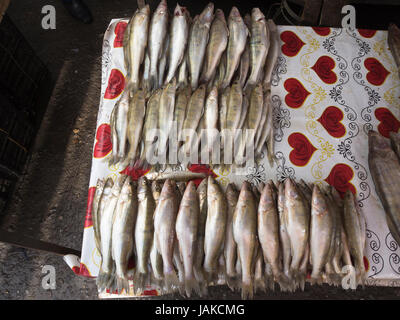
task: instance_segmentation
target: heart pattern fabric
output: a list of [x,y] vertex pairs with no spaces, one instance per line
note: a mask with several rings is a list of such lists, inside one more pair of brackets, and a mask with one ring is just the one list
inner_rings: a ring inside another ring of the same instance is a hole
[[[400,131],[400,90],[398,72],[392,55],[387,46],[387,31],[357,29],[351,32],[340,28],[314,27],[278,26],[280,53],[272,76],[271,99],[271,109],[273,113],[275,165],[271,168],[266,157],[246,170],[246,174],[236,175],[230,169],[193,164],[188,170],[210,174],[224,187],[231,182],[239,186],[244,179],[255,185],[270,179],[282,181],[287,178],[300,179],[323,186],[331,185],[342,197],[348,189],[354,193],[361,213],[365,218],[367,226],[366,248],[364,262],[367,267],[367,281],[371,284],[400,284],[400,273],[398,268],[400,259],[400,246],[392,239],[385,220],[385,213],[374,188],[368,165],[368,147],[367,132],[372,129],[387,137],[391,131]],[[103,72],[101,96],[89,187],[89,208],[98,178],[111,177],[115,179],[122,172],[136,178],[149,173],[107,164],[112,148],[109,126],[109,117],[114,106],[124,89],[126,71],[124,66],[122,36],[128,19],[114,19],[103,37],[110,46],[103,46],[103,54],[108,55],[110,63]],[[84,230],[81,262],[86,268],[84,274],[97,275],[99,262],[95,253],[90,209],[87,210],[87,226]],[[158,294],[157,288],[149,288],[149,294]],[[185,170],[178,165],[172,170]],[[81,270],[79,263],[74,267]]]

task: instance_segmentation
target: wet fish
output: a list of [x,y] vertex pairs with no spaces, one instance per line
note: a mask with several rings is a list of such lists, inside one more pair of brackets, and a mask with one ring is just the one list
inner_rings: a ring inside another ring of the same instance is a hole
[[270,38],[270,44],[264,70],[265,70],[264,81],[263,79],[264,90],[270,90],[271,84],[272,74],[276,64],[279,54],[280,49],[279,44],[279,34],[276,26],[272,19],[267,19],[267,26],[269,30]]
[[220,59],[219,65],[217,67],[215,72],[215,76],[213,78],[213,85],[220,89],[221,86],[225,75],[226,67],[226,54],[223,54]]
[[218,261],[219,257],[223,252],[227,219],[227,203],[224,194],[219,186],[212,176],[208,176],[207,197],[207,204],[208,208],[205,229],[204,252],[205,254],[203,267],[208,276],[208,281],[214,280],[217,273]]
[[219,111],[218,106],[218,89],[214,86],[208,96],[205,103],[204,117],[205,127],[207,129],[206,134],[206,140],[208,144],[208,153],[210,154],[214,147],[214,141],[215,141],[218,128]]
[[399,161],[400,161],[400,133],[398,133],[390,132],[390,137],[391,145],[393,150],[396,154]]
[[230,91],[230,87],[227,87],[222,93],[220,96],[219,111],[219,128],[221,133],[224,129],[226,129],[226,120],[228,105],[228,100]]
[[125,175],[120,175],[114,184],[111,190],[111,194],[106,203],[104,209],[100,223],[101,249],[101,256],[102,258],[99,273],[96,281],[98,288],[99,292],[101,292],[105,289],[108,288],[114,279],[113,278],[115,271],[115,266],[112,257],[112,247],[111,243],[113,222],[115,209],[117,205],[121,189],[125,181],[126,177]]
[[[400,243],[400,199],[398,195],[398,190],[400,190],[400,164],[398,159],[390,144],[390,140],[383,137],[378,133],[372,130],[368,132],[369,148],[368,159],[370,171],[372,176],[376,191],[380,199],[386,214],[386,220],[391,233],[397,242]],[[351,239],[348,239],[349,245],[351,247]],[[346,231],[348,238],[349,236]]]
[[253,8],[251,16],[251,25],[250,48],[250,74],[245,87],[251,87],[257,84],[261,80],[261,76],[263,71],[269,48],[270,44],[270,38],[269,31],[265,17],[259,8]]
[[183,127],[184,122],[186,117],[186,113],[187,107],[189,103],[191,95],[191,88],[189,85],[185,87],[178,90],[177,94],[175,107],[174,114],[174,121],[176,122],[177,126],[177,138],[181,137],[181,134]]
[[264,259],[265,264],[269,264],[275,281],[279,283],[282,287],[286,286],[281,263],[281,257],[280,253],[281,249],[280,240],[280,232],[279,211],[277,205],[277,196],[271,183],[269,181],[262,190],[258,210],[258,235]]
[[196,187],[193,181],[190,181],[187,186],[180,204],[176,222],[176,231],[180,254],[184,265],[185,287],[186,295],[190,297],[193,290],[199,294],[200,294],[199,285],[194,275],[193,269],[195,253],[197,246],[197,241],[198,225],[200,210]]
[[205,85],[201,85],[198,89],[194,91],[191,97],[187,106],[186,112],[186,116],[183,125],[182,132],[183,136],[179,137],[181,141],[185,141],[185,144],[183,145],[184,149],[183,149],[186,154],[188,154],[190,150],[194,143],[195,136],[194,134],[197,127],[204,112],[205,92],[206,90]]
[[151,155],[155,152],[151,148],[155,146],[156,139],[149,139],[152,137],[151,130],[158,129],[159,119],[159,104],[162,91],[159,89],[152,94],[147,102],[147,105],[145,118],[142,133],[142,141],[144,141],[144,150],[141,156],[140,162],[142,166],[145,162],[148,157],[148,153],[152,151]]
[[266,120],[263,127],[257,147],[257,151],[259,154],[262,150],[264,143],[268,144],[267,145],[267,156],[269,163],[271,167],[273,166],[275,157],[274,153],[273,118],[273,108],[271,102],[271,95],[269,90],[264,96],[264,107],[267,111]]
[[326,197],[317,185],[315,185],[312,195],[311,210],[310,237],[310,250],[312,262],[312,271],[311,278],[313,282],[322,283],[322,277],[321,273],[324,267],[328,263],[329,251],[331,246],[332,238],[334,237],[333,228],[334,219],[329,208],[330,204]]
[[112,242],[112,256],[116,266],[115,275],[115,280],[116,284],[115,286],[119,293],[125,288],[126,293],[129,293],[129,285],[127,273],[129,260],[133,253],[134,242],[133,235],[134,228],[137,215],[137,206],[138,204],[136,194],[136,185],[132,183],[131,177],[127,176],[121,190],[115,210],[113,221],[111,244]]
[[209,39],[207,47],[206,52],[201,80],[204,83],[210,81],[214,74],[222,56],[227,46],[228,40],[229,32],[224,14],[221,9],[217,9],[215,13],[215,17],[211,25],[209,33]]
[[266,267],[263,258],[263,254],[259,244],[257,244],[256,255],[255,253],[254,262],[254,292],[260,292],[258,291],[266,292],[266,283],[269,279],[269,275],[265,274],[265,271]]
[[169,82],[173,79],[178,68],[181,63],[184,56],[186,47],[188,40],[189,28],[189,24],[186,9],[185,7],[181,7],[178,3],[174,11],[174,15],[172,19],[170,31],[170,44],[168,54],[168,71],[165,83]]
[[242,109],[243,99],[243,94],[242,89],[239,82],[235,81],[232,85],[230,90],[228,99],[227,103],[226,124],[226,129],[234,130],[239,127],[240,119]]
[[389,48],[392,54],[396,64],[399,69],[400,67],[400,30],[395,24],[391,23],[388,28],[388,42]]
[[227,188],[226,193],[228,208],[227,220],[225,238],[224,249],[224,253],[226,265],[226,280],[227,284],[231,290],[235,289],[237,285],[236,261],[237,259],[237,246],[235,241],[233,237],[233,217],[238,199],[239,193],[233,183],[229,183]]
[[170,39],[171,39],[169,34],[167,34],[164,43],[161,57],[159,61],[158,74],[158,88],[162,87],[164,83],[165,73],[168,71],[166,71],[168,59],[168,55],[170,44]]
[[183,59],[179,67],[178,74],[178,83],[177,87],[179,88],[183,88],[187,86],[189,86],[188,73],[189,73],[188,68],[187,58],[187,54],[186,54]]
[[148,46],[150,64],[149,77],[150,87],[151,89],[158,88],[158,62],[162,55],[165,40],[167,31],[168,23],[168,8],[166,0],[161,0],[152,17],[150,23],[148,40],[149,42]]
[[203,179],[199,185],[197,191],[199,202],[199,216],[197,234],[197,247],[195,251],[194,265],[193,267],[195,276],[202,288],[202,295],[205,295],[207,293],[207,289],[203,267],[204,251],[205,226],[206,222],[208,209],[207,196],[207,183],[208,179]]
[[[244,87],[249,74],[250,66],[250,38],[248,37],[246,41],[245,49],[244,50],[241,56],[240,61],[239,70],[238,68],[239,81],[242,87]],[[251,22],[251,17],[247,13],[244,19],[245,21],[249,19]],[[247,22],[246,25],[248,25]]]
[[161,253],[163,260],[163,269],[165,286],[168,293],[169,292],[180,285],[174,268],[173,259],[176,238],[175,225],[179,204],[176,192],[176,186],[170,179],[166,180],[162,189],[158,204],[154,214],[154,223],[156,244],[157,250]]
[[139,75],[140,67],[144,60],[145,56],[146,49],[148,37],[148,31],[150,16],[150,10],[149,5],[142,8],[137,10],[134,15],[131,19],[127,27],[129,34],[129,69],[127,69],[127,75],[128,81],[132,83],[132,88],[135,92],[139,88],[140,84],[140,79]]
[[120,98],[114,107],[110,117],[111,134],[112,144],[113,145],[112,152],[112,157],[110,161],[111,164],[115,164],[120,161],[124,159],[126,155],[127,143],[126,145],[128,130],[128,122],[129,104],[130,86],[128,85],[125,89]]
[[366,233],[366,226],[364,218],[358,210],[358,205],[355,200],[353,193],[348,189],[344,198],[344,210],[343,215],[344,219],[343,221],[346,234],[348,241],[349,250],[356,270],[356,276],[357,284],[361,284],[364,285],[365,281],[366,273],[363,260],[365,247]]
[[290,271],[296,282],[306,276],[300,273],[300,264],[305,253],[309,238],[309,228],[310,214],[306,204],[305,203],[303,198],[299,192],[295,183],[290,179],[286,179],[285,184],[285,203],[284,210],[286,211],[285,215],[286,228],[289,236],[291,247],[291,253],[292,259],[290,267]]
[[230,83],[235,72],[238,67],[240,60],[242,54],[245,49],[247,38],[249,32],[241,16],[239,11],[236,7],[232,7],[228,20],[229,35],[228,46],[226,51],[227,61],[227,67],[222,85],[222,88],[226,88]]
[[96,185],[95,194],[93,199],[92,210],[93,228],[96,247],[99,253],[101,252],[100,231],[100,223],[101,213],[99,210],[101,200],[104,188],[105,188],[105,181],[102,179],[98,179]]
[[176,87],[176,80],[174,77],[171,82],[166,85],[163,90],[160,98],[159,113],[159,127],[161,132],[158,155],[164,154],[166,150],[168,140],[172,125],[174,114],[175,101]]
[[146,109],[145,104],[145,94],[144,90],[140,89],[134,93],[134,95],[129,104],[128,123],[128,134],[129,148],[127,156],[127,160],[131,166],[134,162],[138,154],[139,143],[141,139],[142,135],[142,131]]
[[200,15],[195,17],[193,21],[190,32],[188,44],[188,62],[191,86],[194,91],[198,86],[200,75],[203,65],[204,58],[206,51],[209,35],[211,23],[213,19],[214,3],[209,3],[205,8]]
[[238,201],[235,210],[233,218],[233,236],[239,251],[239,257],[241,261],[242,277],[242,299],[253,298],[254,284],[254,258],[258,243],[257,234],[257,208],[253,194],[251,190],[251,185],[246,181],[244,181],[240,192]]
[[155,208],[155,202],[152,195],[151,185],[145,176],[139,178],[137,194],[138,200],[138,211],[134,234],[135,238],[137,261],[136,272],[134,282],[136,293],[142,293],[145,288],[145,280],[147,280],[148,274],[148,263],[149,263],[151,247],[153,242],[154,229],[153,216]]

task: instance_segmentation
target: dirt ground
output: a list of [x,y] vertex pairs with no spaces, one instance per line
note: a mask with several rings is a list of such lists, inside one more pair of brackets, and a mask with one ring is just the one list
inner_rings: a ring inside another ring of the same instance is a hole
[[[81,24],[68,15],[60,1],[52,2],[56,9],[56,30],[42,30],[41,25],[41,8],[49,2],[42,0],[25,0],[23,1],[12,1],[8,13],[41,58],[48,66],[55,80],[55,87],[33,149],[30,161],[20,180],[8,209],[0,218],[1,227],[33,237],[80,250],[81,248],[93,143],[100,92],[101,74],[101,51],[103,35],[111,18],[129,17],[135,11],[136,1],[132,0],[101,1],[97,0],[85,0],[94,15],[94,22],[90,25]],[[0,244],[0,299],[98,299],[94,280],[76,276],[60,257]],[[277,291],[255,296],[259,299],[381,299],[400,298],[400,288],[366,288],[353,292],[326,286],[307,286],[305,291],[288,294]],[[44,290],[41,285],[43,275],[41,270],[43,265],[53,265],[56,270],[56,290]],[[209,299],[239,299],[240,295],[231,293],[226,287],[211,288]],[[197,1],[190,5],[193,11],[199,11],[205,3]],[[246,6],[252,7],[261,3],[256,1],[245,1]],[[170,295],[156,299],[180,299],[178,295]],[[171,8],[175,6],[176,1],[168,1]],[[180,4],[189,6],[189,1],[180,1]],[[155,8],[155,2],[151,1],[151,7]]]

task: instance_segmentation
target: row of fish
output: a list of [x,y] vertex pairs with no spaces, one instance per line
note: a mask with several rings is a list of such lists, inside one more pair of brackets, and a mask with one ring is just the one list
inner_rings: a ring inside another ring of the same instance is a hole
[[[312,284],[325,282],[341,286],[344,276],[353,276],[352,289],[364,284],[365,274],[363,259],[365,244],[365,222],[352,193],[348,191],[342,199],[333,187],[308,184],[302,180],[297,183],[290,178],[276,184],[271,180],[256,187],[244,181],[239,191],[232,182],[225,190],[210,176],[204,178],[197,188],[194,182],[186,180],[205,176],[203,174],[186,172],[173,173],[159,174],[152,181],[143,176],[135,183],[129,176],[122,175],[113,183],[112,179],[98,180],[92,211],[96,246],[101,255],[101,266],[97,280],[99,292],[105,289],[129,292],[128,279],[133,279],[135,293],[140,295],[148,284],[158,287],[165,293],[178,291],[184,296],[191,297],[194,293],[205,296],[209,285],[225,283],[233,290],[241,289],[243,299],[252,298],[255,292],[269,288],[274,291],[276,282],[284,292],[303,289],[308,275]],[[130,258],[134,261],[134,269],[127,270]]]
[[272,73],[278,54],[278,36],[276,27],[272,20],[266,21],[264,14],[257,8],[252,9],[251,15],[247,14],[243,20],[237,7],[233,7],[227,21],[221,8],[214,11],[214,3],[209,3],[201,13],[192,19],[187,8],[177,5],[171,18],[166,0],[162,0],[152,15],[148,5],[138,8],[130,20],[124,35],[124,53],[127,75],[131,88],[135,91],[141,87],[145,90],[150,92],[168,83],[175,77],[180,88],[189,84],[194,91],[201,84],[217,84],[219,88],[223,89],[230,85],[233,79],[238,79],[244,87],[252,86],[262,81],[266,91],[270,86]]
[[[138,9],[128,23],[124,38],[124,54],[127,73],[127,85],[111,114],[110,121],[113,149],[110,164],[121,162],[124,166],[148,167],[150,155],[166,155],[150,162],[166,163],[178,157],[178,151],[182,152],[180,158],[190,158],[191,151],[195,150],[199,155],[203,152],[207,152],[208,158],[212,158],[213,145],[219,135],[232,134],[236,151],[224,147],[224,153],[231,153],[228,159],[241,165],[251,156],[245,152],[246,135],[249,131],[247,138],[253,141],[253,152],[257,160],[263,153],[268,155],[269,163],[273,166],[273,115],[271,103],[270,83],[272,74],[279,53],[279,42],[277,28],[271,19],[267,21],[259,8],[254,8],[251,15],[242,18],[236,7],[232,8],[227,24],[222,10],[218,9],[214,12],[214,4],[208,4],[201,14],[191,20],[186,9],[177,5],[173,17],[169,17],[166,0],[162,0],[152,16],[148,5]],[[169,148],[168,141],[176,124],[176,135],[177,149]],[[157,134],[153,129],[159,130],[157,136],[151,136],[147,141],[148,135]],[[220,155],[214,162],[223,163]],[[227,138],[221,141],[221,151]],[[237,133],[238,128],[242,130],[243,136]],[[201,162],[198,156],[195,161]],[[177,154],[171,157],[172,152]]]
[[[209,162],[220,163],[222,159],[233,159],[231,163],[242,164],[252,155],[259,157],[262,152],[267,154],[272,167],[273,161],[274,140],[273,135],[273,115],[270,91],[264,93],[261,84],[256,85],[253,89],[249,90],[249,94],[243,93],[241,85],[236,81],[219,95],[218,89],[214,86],[207,96],[205,85],[200,85],[192,94],[190,85],[177,90],[175,79],[162,89],[157,90],[146,100],[144,91],[140,88],[131,99],[125,92],[115,106],[111,115],[111,124],[113,148],[111,162],[113,164],[120,162],[125,166],[147,167],[149,163],[163,162],[162,158],[153,158],[165,154],[165,160],[172,158],[167,152],[176,152],[176,159],[186,159],[191,160],[191,156],[195,151],[199,161],[203,159],[205,151]],[[176,148],[168,148],[169,144],[175,136]],[[229,151],[231,158],[226,158]],[[253,149],[250,153],[246,147]],[[231,141],[230,146],[226,141]],[[179,158],[177,152],[181,152]]]
[[400,184],[400,133],[390,132],[390,140],[382,136],[377,132],[371,130],[368,137],[369,147],[368,161],[371,174],[377,194],[380,199],[386,214],[386,220],[390,231],[396,242],[400,244],[400,200],[399,196]]

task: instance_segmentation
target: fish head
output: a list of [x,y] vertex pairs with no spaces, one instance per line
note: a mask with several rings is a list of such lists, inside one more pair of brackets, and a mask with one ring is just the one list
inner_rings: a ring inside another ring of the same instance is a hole
[[198,200],[197,195],[195,182],[191,181],[186,185],[186,187],[184,191],[183,200],[185,200],[191,202],[196,201]]
[[139,200],[141,200],[147,197],[148,194],[150,189],[149,187],[149,183],[148,179],[144,176],[142,176],[138,181],[137,192]]
[[242,22],[243,20],[237,7],[233,6],[230,12],[229,19],[230,20],[236,22]]
[[178,4],[177,4],[174,11],[174,16],[183,16],[185,14],[186,8],[184,7],[182,7]]
[[392,34],[397,37],[400,37],[400,29],[396,24],[392,23],[390,23],[388,27],[388,31],[391,35]]
[[260,208],[265,210],[268,209],[275,207],[274,192],[272,185],[269,183],[267,183],[263,189],[261,193],[260,200],[259,204]]
[[328,212],[328,201],[324,193],[323,193],[318,185],[314,185],[312,196],[311,205],[312,207],[312,211],[314,214],[321,215],[327,212]]
[[251,195],[253,197],[252,186],[248,181],[244,181],[242,184],[239,196],[239,201],[247,201]]
[[374,153],[383,155],[390,150],[391,150],[390,141],[390,140],[382,136],[377,132],[371,129],[368,133],[368,137],[369,151],[370,154]]
[[260,21],[265,20],[265,16],[264,15],[259,8],[254,8],[253,7],[252,12],[251,14],[252,20],[257,22]]
[[295,183],[291,178],[287,178],[285,181],[285,198],[287,199],[298,200],[300,199],[300,195],[297,189],[297,187]]
[[140,13],[145,14],[143,15],[149,16],[150,14],[150,7],[148,3],[147,5],[146,5],[142,8],[140,9]]
[[275,33],[277,32],[277,27],[276,25],[272,19],[268,19],[268,21],[267,22],[269,31]]
[[252,21],[251,15],[247,13],[244,18],[244,21],[246,25],[250,30],[251,27],[251,19]]
[[164,183],[160,196],[160,200],[164,200],[170,198],[175,198],[176,196],[176,185],[174,181],[169,179],[167,179]]
[[215,196],[220,193],[220,189],[218,184],[214,178],[210,175],[209,177],[208,175],[207,190],[207,194],[211,196]]
[[159,4],[154,13],[154,17],[158,16],[162,16],[166,14],[168,12],[168,8],[167,1],[165,0],[161,0]]
[[215,16],[218,19],[224,22],[225,24],[226,22],[226,21],[224,13],[221,9],[216,9]]
[[200,13],[199,20],[202,22],[200,23],[208,24],[206,23],[210,24],[213,19],[214,4],[211,1],[204,9],[201,14]]

